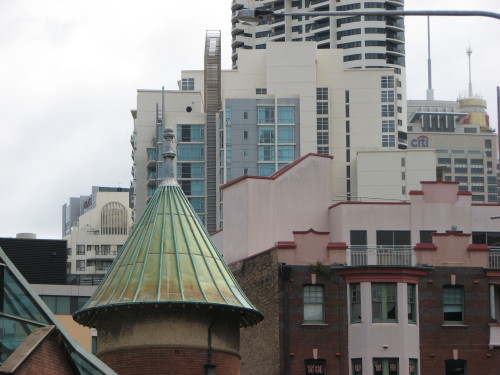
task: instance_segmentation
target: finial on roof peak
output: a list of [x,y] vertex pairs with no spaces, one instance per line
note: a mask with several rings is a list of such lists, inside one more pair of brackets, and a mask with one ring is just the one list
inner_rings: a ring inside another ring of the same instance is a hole
[[164,151],[162,154],[164,161],[164,178],[160,185],[161,186],[177,186],[178,184],[175,177],[174,161],[176,154],[174,147],[174,132],[172,128],[165,128],[163,132],[164,137],[165,141],[164,146]]

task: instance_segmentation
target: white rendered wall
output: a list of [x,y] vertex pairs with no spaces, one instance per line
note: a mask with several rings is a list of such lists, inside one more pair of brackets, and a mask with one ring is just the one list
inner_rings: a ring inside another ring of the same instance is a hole
[[[147,165],[148,161],[147,152],[147,148],[156,148],[156,142],[162,142],[162,139],[157,140],[156,127],[157,116],[156,108],[162,109],[162,90],[138,90],[137,95],[137,112],[134,121],[134,132],[136,148],[134,151],[133,164],[134,172],[133,177],[135,221],[137,222],[147,206],[148,193],[147,180]],[[165,123],[176,131],[177,123],[190,124],[195,123],[205,123],[205,115],[200,113],[203,105],[201,93],[197,91],[164,91]],[[195,89],[203,84],[203,80],[199,78],[195,80]],[[193,72],[189,72],[185,75],[191,77],[194,75],[198,75]],[[192,109],[192,112],[187,113],[186,109],[189,105]]]
[[358,152],[357,163],[357,174],[358,200],[363,201],[369,201],[375,199],[383,199],[389,201],[405,201],[409,200],[409,192],[413,190],[420,190],[421,186],[420,181],[432,181],[436,180],[436,160],[434,150],[426,150],[408,151],[404,150],[384,151],[380,150],[375,152]]

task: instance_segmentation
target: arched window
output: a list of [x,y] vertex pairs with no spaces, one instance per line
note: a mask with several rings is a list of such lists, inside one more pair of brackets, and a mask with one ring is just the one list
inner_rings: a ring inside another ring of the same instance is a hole
[[101,211],[101,234],[106,235],[128,235],[128,218],[127,209],[121,204],[117,202],[110,202],[103,207]]

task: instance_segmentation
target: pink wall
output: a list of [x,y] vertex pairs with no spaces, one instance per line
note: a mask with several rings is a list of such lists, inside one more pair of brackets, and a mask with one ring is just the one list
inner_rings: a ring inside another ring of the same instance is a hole
[[222,187],[224,196],[224,230],[222,251],[226,261],[230,263],[273,247],[279,241],[293,241],[293,230],[305,231],[311,228],[318,231],[328,231],[328,207],[331,201],[331,157],[313,154],[308,154],[290,165],[286,170],[280,171],[269,178],[253,177],[248,176],[229,183]]
[[253,177],[240,178],[223,186],[224,198],[224,231],[218,234],[225,260],[230,263],[246,258],[271,248],[278,247],[281,261],[291,264],[312,264],[318,261],[328,264],[335,262],[346,263],[344,246],[350,245],[350,230],[367,230],[367,246],[376,246],[376,230],[411,230],[412,246],[420,242],[420,230],[435,230],[442,235],[434,236],[434,246],[417,246],[417,263],[441,265],[487,266],[487,249],[470,247],[472,231],[500,231],[500,220],[492,220],[491,216],[500,216],[500,205],[472,205],[470,192],[459,191],[457,182],[422,182],[422,190],[410,192],[410,202],[342,202],[331,206],[331,158],[320,155],[309,154],[269,178]]

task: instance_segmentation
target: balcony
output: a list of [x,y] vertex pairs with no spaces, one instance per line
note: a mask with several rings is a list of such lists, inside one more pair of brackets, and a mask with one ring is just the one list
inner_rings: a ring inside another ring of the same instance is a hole
[[231,4],[231,10],[234,11],[244,8],[244,4],[242,4],[240,0],[233,0]]
[[233,37],[244,33],[244,29],[240,26],[239,25],[241,24],[235,24],[232,28],[231,34]]
[[94,252],[96,255],[107,256],[115,256],[117,255],[117,251],[115,250],[98,250]]
[[493,269],[500,269],[500,248],[490,248],[490,252],[488,254],[488,268]]
[[115,249],[114,251],[108,250],[99,250],[95,251],[87,252],[87,260],[112,260],[117,255],[117,251]]
[[148,170],[147,177],[147,186],[156,186],[157,178],[158,178],[156,170]]
[[91,274],[103,274],[107,272],[109,270],[110,266],[104,266],[100,265],[98,266],[87,266],[85,272]]
[[131,135],[130,141],[131,145],[134,150],[136,149],[136,134],[134,131]]
[[155,167],[157,162],[156,158],[157,158],[156,148],[148,148],[147,151],[147,158],[148,162],[147,163],[147,167],[151,169]]
[[387,18],[386,21],[386,25],[389,29],[404,30],[404,21],[401,19],[393,20],[395,19]]
[[395,32],[387,31],[386,35],[387,39],[392,39],[390,40],[394,43],[403,43],[404,41],[404,33],[402,32]]
[[315,22],[315,23],[311,25],[311,29],[314,30],[316,30],[321,29],[325,27],[329,27],[330,26],[330,22],[327,18],[327,20],[323,20],[320,22]]
[[400,44],[401,45],[396,45],[388,44],[386,47],[387,52],[394,55],[398,56],[404,56],[405,54],[405,52],[404,45]]
[[238,48],[238,47],[243,45],[245,43],[241,40],[235,38],[237,37],[233,37],[233,40],[231,46],[233,49]]
[[411,246],[351,246],[347,251],[347,265],[356,267],[359,266],[366,266],[370,265],[379,266],[404,266],[409,267],[416,266],[416,255]]
[[405,5],[404,4],[404,0],[386,0],[387,3],[392,3],[397,6]]

